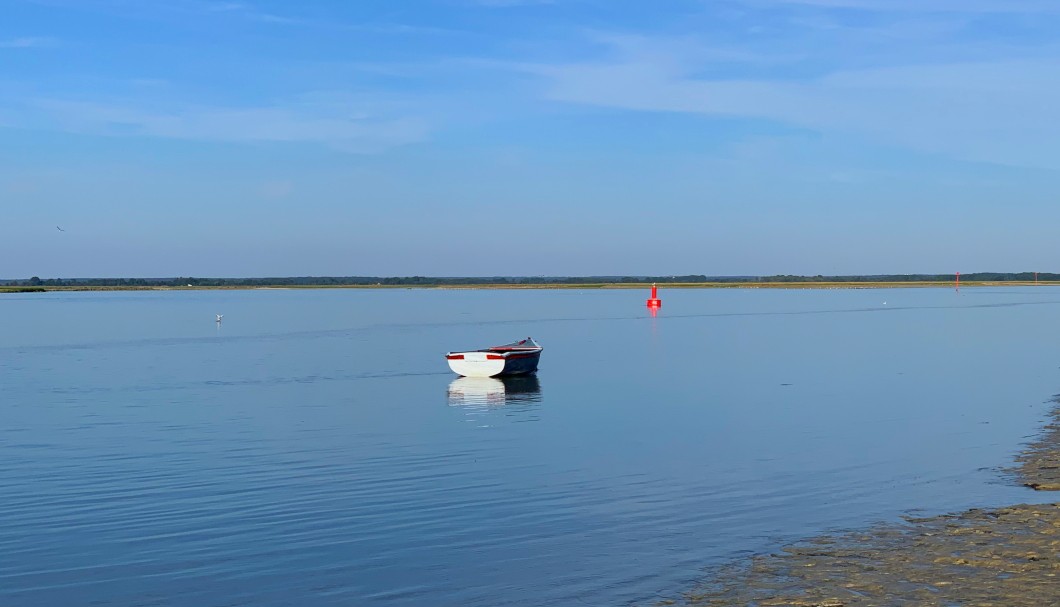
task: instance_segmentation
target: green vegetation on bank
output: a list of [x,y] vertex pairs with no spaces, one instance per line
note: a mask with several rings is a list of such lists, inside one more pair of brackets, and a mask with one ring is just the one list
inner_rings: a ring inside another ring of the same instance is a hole
[[[695,275],[667,276],[593,276],[571,277],[542,276],[526,277],[426,277],[422,276],[400,277],[274,277],[252,278],[208,278],[186,277],[156,278],[38,278],[0,280],[0,291],[18,292],[61,289],[146,289],[169,288],[245,288],[268,287],[306,288],[335,287],[484,287],[497,288],[548,287],[552,288],[579,287],[621,288],[656,283],[677,287],[865,287],[950,285],[955,280],[953,275],[906,274],[900,275],[805,276],[789,275],[757,276],[717,276]],[[961,282],[969,286],[985,283],[1033,283],[1036,279],[1034,272],[1008,273],[981,272],[962,275]],[[1041,283],[1060,282],[1060,274],[1038,273],[1037,280]]]

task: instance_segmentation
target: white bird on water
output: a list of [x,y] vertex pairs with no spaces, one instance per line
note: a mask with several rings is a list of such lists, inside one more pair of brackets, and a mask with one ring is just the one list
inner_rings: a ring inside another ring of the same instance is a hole
[[217,323],[221,323],[222,322],[223,314],[217,314],[216,317],[216,321]]

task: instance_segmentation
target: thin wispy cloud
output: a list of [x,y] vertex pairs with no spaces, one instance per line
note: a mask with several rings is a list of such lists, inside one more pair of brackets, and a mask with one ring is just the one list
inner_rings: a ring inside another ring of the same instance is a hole
[[331,19],[297,12],[298,8],[306,6],[298,3],[287,3],[283,12],[268,10],[255,2],[198,0],[141,0],[26,0],[63,9],[74,9],[122,19],[146,20],[165,23],[178,29],[183,25],[206,18],[239,20],[259,23],[265,26],[286,26],[343,31],[356,31],[398,35],[421,34],[453,34],[460,30],[424,23],[408,23],[377,20],[357,21],[342,19]]
[[858,135],[886,144],[973,161],[1060,169],[1060,128],[1052,118],[1052,108],[1060,104],[1060,60],[1021,59],[920,65],[910,64],[871,69],[833,69],[821,76],[794,78],[710,78],[697,75],[706,64],[699,58],[675,53],[673,45],[664,41],[652,48],[645,41],[639,55],[624,45],[615,59],[571,64],[522,64],[515,68],[538,75],[545,82],[544,97],[559,102],[635,111],[687,114],[710,117],[766,120],[791,127]]
[[1045,13],[1060,14],[1060,5],[1050,0],[743,0],[749,5],[759,7],[794,6],[880,12],[911,12],[918,13],[931,12],[954,13]]
[[46,48],[54,47],[58,45],[58,41],[54,38],[48,37],[18,37],[8,39],[0,40],[0,48],[13,49]]
[[280,106],[244,107],[220,107],[191,104],[170,106],[140,101],[89,101],[53,98],[36,98],[25,103],[20,111],[10,113],[19,115],[21,124],[46,129],[91,135],[177,139],[207,142],[251,143],[256,142],[317,143],[352,152],[375,152],[423,140],[429,135],[426,122],[414,116],[373,114],[340,102],[329,102],[311,98]]
[[297,19],[261,10],[251,2],[198,0],[24,0],[24,1],[51,7],[57,10],[75,10],[81,13],[103,15],[114,18],[155,21],[170,23],[177,23],[209,15],[221,16],[226,14],[242,18],[277,23],[297,22]]
[[492,8],[504,8],[526,6],[555,4],[557,0],[469,0],[469,3],[476,6]]
[[277,14],[262,10],[250,3],[238,2],[215,2],[201,5],[202,10],[206,13],[212,13],[234,15],[245,19],[267,23],[285,25],[310,25],[311,22],[295,17]]
[[454,34],[456,30],[432,26],[380,21],[364,22],[351,22],[339,20],[329,20],[269,12],[261,9],[254,4],[239,2],[222,2],[203,5],[203,12],[237,17],[242,19],[266,24],[296,26],[311,28],[401,35],[420,34]]
[[269,180],[262,183],[258,189],[258,194],[264,198],[275,199],[287,198],[294,190],[294,183],[290,180],[281,179],[279,180]]
[[248,4],[237,2],[219,2],[206,5],[206,10],[214,12],[229,12],[246,10]]

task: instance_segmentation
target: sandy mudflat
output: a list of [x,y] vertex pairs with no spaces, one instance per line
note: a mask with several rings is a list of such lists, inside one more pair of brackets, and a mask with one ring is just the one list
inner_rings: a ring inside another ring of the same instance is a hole
[[1027,447],[1017,459],[1019,466],[1014,470],[1024,485],[1041,491],[1060,491],[1060,395],[1053,400],[1059,404],[1051,413],[1051,422],[1046,425],[1039,439]]
[[[1044,606],[1060,605],[1060,503],[1043,505],[1022,505],[986,510],[975,509],[959,514],[907,520],[905,524],[879,526],[860,533],[818,538],[783,549],[780,553],[756,557],[749,563],[738,563],[720,572],[712,581],[675,604],[706,606],[732,605],[822,607],[869,606],[983,607]],[[1058,407],[1040,439],[1028,447],[1013,470],[1023,484],[1038,490],[1060,490],[1060,411]]]

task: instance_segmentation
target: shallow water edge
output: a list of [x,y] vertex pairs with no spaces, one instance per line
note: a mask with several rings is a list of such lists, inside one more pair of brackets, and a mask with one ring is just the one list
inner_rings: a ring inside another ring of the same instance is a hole
[[[722,569],[707,582],[678,601],[663,601],[660,605],[712,606],[733,605],[812,607],[845,607],[917,604],[922,606],[981,605],[1030,606],[1060,603],[1060,503],[1017,505],[992,509],[970,509],[961,513],[922,518],[906,518],[903,524],[879,525],[864,531],[835,536],[822,536],[786,547],[777,553],[753,557],[750,563],[737,563]],[[1026,448],[1011,471],[1023,485],[1041,491],[1060,491],[1060,404],[1053,409],[1042,436]]]

